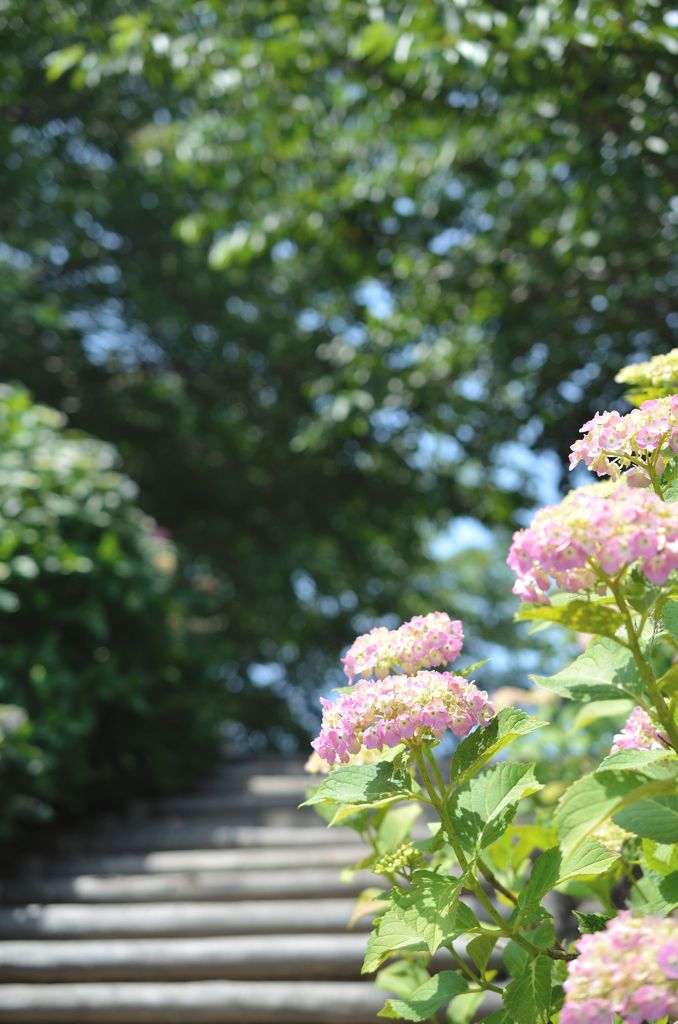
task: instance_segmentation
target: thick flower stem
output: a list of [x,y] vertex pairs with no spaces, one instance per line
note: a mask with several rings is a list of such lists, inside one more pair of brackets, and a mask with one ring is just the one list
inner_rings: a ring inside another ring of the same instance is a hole
[[[480,871],[493,888],[515,906],[518,902],[516,896],[497,879],[490,867],[480,858],[477,859],[478,867]],[[446,787],[436,760],[435,756],[429,747],[424,747],[425,753],[431,765],[442,795],[445,800],[446,791]]]
[[412,746],[413,754],[421,775],[422,781],[441,820],[441,824],[464,874],[466,884],[492,919],[498,926],[502,934],[511,938],[535,957],[546,953],[550,956],[555,952],[541,950],[518,933],[513,931],[495,908],[482,886],[470,870],[470,866],[455,831],[447,810],[445,798],[438,794],[426,767],[426,760],[420,748]]
[[645,658],[640,647],[639,637],[634,624],[632,614],[625,600],[621,587],[611,581],[610,586],[626,624],[629,648],[633,656],[650,699],[674,749],[678,752],[678,727],[661,693],[651,667]]

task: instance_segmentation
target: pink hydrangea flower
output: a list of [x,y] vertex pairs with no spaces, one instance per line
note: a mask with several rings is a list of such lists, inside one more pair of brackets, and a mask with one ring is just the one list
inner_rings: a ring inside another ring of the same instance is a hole
[[622,730],[614,736],[611,751],[613,753],[623,750],[667,750],[667,742],[662,742],[663,734],[657,728],[648,713],[640,707],[635,707],[630,714]]
[[678,1014],[678,920],[649,917],[632,917],[629,912],[624,911],[608,923],[604,931],[582,936],[575,945],[580,957],[568,965],[568,976],[564,984],[566,999],[560,1018],[560,1024],[610,1024],[618,1013],[626,1024],[651,1024],[667,1016],[673,1021]]
[[644,468],[652,460],[653,467],[661,474],[665,465],[662,453],[678,453],[678,395],[672,395],[668,397],[648,400],[625,416],[613,410],[597,414],[580,429],[585,436],[571,445],[570,470],[581,461],[600,476],[607,475],[617,479],[623,470],[634,467],[634,483],[649,483],[649,478]]
[[404,742],[417,742],[426,737],[441,738],[447,728],[459,737],[466,736],[474,727],[488,725],[496,715],[486,693],[464,678],[447,672],[421,671],[414,675],[392,675],[380,680],[359,680],[350,692],[340,694],[335,701],[322,699],[323,716],[320,734],[311,745],[331,766],[336,760],[346,763],[363,748],[380,750]]
[[437,667],[451,662],[459,655],[463,644],[462,623],[458,620],[452,620],[445,612],[434,612],[424,616],[416,616],[395,630],[378,627],[357,638],[342,661],[346,675],[351,681],[356,677],[370,677],[383,678],[398,667],[408,673]]
[[620,485],[605,493],[598,490],[603,484],[573,490],[558,506],[548,506],[537,512],[530,527],[515,533],[507,561],[518,577],[513,589],[520,599],[549,604],[546,592],[552,584],[572,592],[593,587],[601,583],[605,575],[613,575],[636,562],[650,583],[661,585],[678,565],[678,504],[665,503],[652,492]]

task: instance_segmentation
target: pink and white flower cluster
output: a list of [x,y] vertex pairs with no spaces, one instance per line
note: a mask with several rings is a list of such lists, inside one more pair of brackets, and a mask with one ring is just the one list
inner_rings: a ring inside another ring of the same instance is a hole
[[568,966],[568,977],[564,983],[566,1001],[560,1016],[560,1024],[612,1024],[615,1014],[619,1014],[625,1024],[650,1024],[668,1016],[671,1022],[678,1016],[678,920],[634,916],[624,911],[608,923],[604,931],[582,936],[575,945],[580,957]]
[[462,622],[452,619],[444,612],[434,612],[424,616],[416,616],[395,630],[378,627],[357,638],[342,661],[345,672],[350,681],[357,677],[366,678],[373,675],[377,678],[383,678],[397,668],[410,673],[423,669],[435,668],[452,662],[461,652],[463,641]]
[[322,698],[323,716],[321,732],[312,743],[313,749],[331,765],[337,760],[346,763],[363,748],[378,749],[395,746],[405,741],[417,741],[426,736],[440,738],[448,727],[458,737],[466,736],[475,726],[489,724],[496,715],[486,693],[464,678],[447,672],[421,671],[412,676],[402,674],[388,676],[381,680],[359,680],[350,691],[340,694],[334,702]]
[[624,416],[614,410],[598,413],[580,429],[586,435],[571,446],[570,469],[574,469],[581,460],[599,476],[608,475],[617,480],[624,469],[635,467],[629,481],[643,485],[649,483],[649,477],[643,468],[649,464],[659,473],[663,472],[665,463],[661,453],[666,450],[678,454],[678,394],[646,401],[639,407]]
[[614,736],[611,751],[613,753],[623,750],[667,750],[667,742],[662,742],[663,735],[657,728],[648,713],[640,707],[635,707],[630,714],[622,730]]
[[530,527],[515,533],[507,561],[518,577],[512,591],[524,600],[545,604],[549,603],[546,593],[554,582],[558,588],[572,592],[597,586],[607,575],[612,576],[636,562],[650,583],[658,585],[664,583],[672,571],[678,568],[678,504],[665,503],[653,492],[631,488],[621,484],[605,495],[600,493],[597,485],[572,491],[558,506],[547,506],[537,512]]

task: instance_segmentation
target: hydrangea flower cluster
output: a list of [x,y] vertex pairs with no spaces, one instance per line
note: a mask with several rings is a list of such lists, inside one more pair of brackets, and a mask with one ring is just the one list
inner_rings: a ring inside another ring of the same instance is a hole
[[564,983],[566,1000],[560,1016],[560,1024],[611,1024],[615,1014],[619,1014],[625,1024],[651,1024],[667,1016],[671,1022],[678,1016],[678,920],[649,917],[633,918],[629,912],[621,912],[616,918],[608,922],[605,930],[582,936],[575,945],[580,956],[568,966],[568,977]]
[[659,355],[646,362],[632,364],[625,367],[614,377],[617,382],[634,386],[649,386],[660,387],[668,385],[678,385],[678,347],[666,354]]
[[547,506],[537,512],[530,527],[515,533],[507,561],[518,577],[512,591],[524,600],[545,604],[550,602],[545,593],[554,581],[557,587],[573,592],[598,585],[605,574],[613,575],[636,562],[648,580],[657,585],[664,583],[672,571],[678,567],[678,505],[665,503],[652,492],[619,485],[604,496],[595,486],[572,491],[558,506]]
[[630,714],[622,730],[614,736],[611,751],[613,753],[623,750],[666,750],[668,741],[662,742],[663,734],[657,728],[648,713],[640,707],[635,707]]
[[463,641],[462,622],[452,619],[444,612],[434,612],[424,616],[416,616],[394,631],[380,626],[357,638],[342,661],[346,675],[352,682],[355,677],[366,678],[373,675],[382,679],[396,668],[412,673],[420,669],[434,668],[452,662],[461,652]]
[[678,394],[667,397],[645,401],[641,406],[624,415],[614,411],[599,413],[581,427],[581,432],[586,435],[572,445],[569,461],[570,469],[574,469],[581,460],[600,476],[608,475],[616,480],[624,469],[635,467],[630,483],[647,484],[650,480],[644,468],[653,459],[652,465],[660,474],[664,468],[664,461],[660,453],[666,449],[678,452]]
[[359,680],[351,691],[340,694],[334,702],[322,698],[323,718],[320,734],[312,743],[313,749],[331,765],[337,760],[346,763],[363,748],[378,749],[395,746],[405,741],[418,741],[427,736],[440,739],[448,727],[457,737],[465,737],[476,725],[488,725],[496,714],[486,693],[464,678],[447,672],[421,671],[414,675],[392,675],[380,680]]

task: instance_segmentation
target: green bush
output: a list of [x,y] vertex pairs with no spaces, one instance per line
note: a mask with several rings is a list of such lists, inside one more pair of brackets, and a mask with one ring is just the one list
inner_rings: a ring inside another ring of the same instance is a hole
[[118,471],[116,449],[97,440],[68,432],[61,413],[33,403],[25,389],[3,385],[0,389],[0,704],[8,705],[0,719],[0,834],[5,840],[19,838],[32,820],[118,804],[135,794],[167,791],[184,785],[206,765],[214,749],[221,709],[218,686],[200,664],[200,645],[187,630],[187,606],[175,578],[176,550],[155,523],[135,506],[136,484]]

